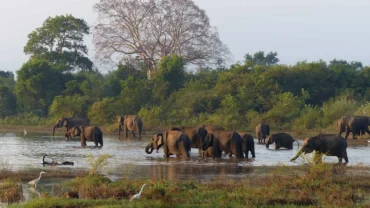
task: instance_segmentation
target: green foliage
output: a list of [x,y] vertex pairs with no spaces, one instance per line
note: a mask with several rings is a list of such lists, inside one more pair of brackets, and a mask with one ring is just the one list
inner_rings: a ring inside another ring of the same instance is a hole
[[64,83],[62,78],[63,74],[57,70],[45,60],[35,59],[31,59],[25,63],[17,73],[17,81],[15,91],[17,98],[17,102],[21,112],[31,112],[43,116],[47,115],[47,110],[53,100],[55,96],[60,95],[63,89]]
[[370,102],[367,102],[362,105],[356,110],[355,115],[364,116],[370,116]]
[[342,97],[338,97],[334,99],[330,99],[326,104],[325,102],[322,108],[323,114],[323,120],[322,118],[323,126],[326,127],[332,125],[342,116],[350,116],[354,115],[355,112],[358,107],[358,105],[356,101],[347,99],[348,98]]
[[89,155],[88,156],[88,160],[90,167],[89,173],[90,175],[94,175],[97,173],[102,171],[108,164],[108,159],[112,158],[114,156],[107,154],[103,154],[99,156],[96,158],[91,154]]
[[249,54],[249,53],[245,55],[245,62],[247,63],[251,63],[257,65],[265,65],[269,66],[270,65],[274,65],[278,63],[279,61],[279,59],[277,57],[278,53],[276,52],[269,52],[266,56],[264,52],[265,51],[258,51],[253,55]]
[[88,98],[80,95],[74,95],[72,96],[56,96],[50,106],[49,113],[49,115],[55,118],[64,117],[86,117],[87,113],[88,105],[89,103]]
[[145,121],[145,128],[156,127],[160,127],[165,125],[164,121],[165,122],[164,112],[162,108],[158,106],[155,106],[151,107],[145,107],[141,108],[138,114],[141,118],[141,119]]
[[48,62],[54,64],[59,69],[63,71],[69,71],[77,69],[91,71],[93,64],[85,55],[87,55],[87,48],[83,43],[84,35],[89,35],[89,27],[83,19],[76,18],[71,15],[51,17],[45,20],[42,26],[28,35],[29,40],[24,48],[24,52],[28,55],[48,60]]
[[117,115],[118,115],[122,112],[118,112],[117,109],[121,109],[119,107],[120,103],[115,100],[117,99],[113,98],[105,98],[101,100],[96,102],[89,108],[88,113],[88,117],[92,122],[92,124],[97,125],[101,125],[113,123],[116,121],[115,119]]
[[322,110],[316,106],[306,105],[302,111],[300,116],[295,120],[294,121],[293,129],[296,130],[301,131],[313,129],[322,127],[322,122],[323,114]]
[[163,57],[160,62],[158,71],[155,76],[155,81],[163,83],[167,83],[167,90],[166,88],[167,93],[172,93],[170,92],[175,91],[183,87],[185,80],[185,73],[184,69],[185,63],[182,57],[181,57],[177,55],[170,55],[172,56]]

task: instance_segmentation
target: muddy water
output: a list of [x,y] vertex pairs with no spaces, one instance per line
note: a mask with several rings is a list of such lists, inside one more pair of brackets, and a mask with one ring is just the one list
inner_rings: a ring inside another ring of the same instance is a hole
[[[197,149],[192,149],[190,161],[181,161],[174,158],[164,159],[162,149],[158,153],[146,154],[144,150],[151,136],[145,136],[140,140],[136,139],[120,140],[113,136],[104,136],[104,148],[93,148],[94,142],[87,142],[88,147],[82,148],[77,138],[67,142],[63,137],[59,136],[54,138],[49,135],[33,134],[22,135],[13,133],[0,133],[0,139],[3,143],[0,147],[0,168],[10,168],[16,170],[24,169],[43,170],[46,172],[51,169],[64,169],[89,168],[88,155],[98,156],[105,153],[113,155],[104,171],[107,174],[113,179],[121,177],[151,179],[155,178],[159,179],[178,180],[207,180],[216,178],[225,179],[245,176],[256,171],[255,170],[262,166],[295,165],[300,165],[306,162],[299,158],[295,163],[288,160],[294,156],[298,148],[295,142],[293,150],[273,150],[274,144],[268,149],[263,145],[256,144],[256,158],[253,160],[236,161],[225,156],[216,162],[210,158],[205,159],[200,157]],[[355,147],[348,147],[347,151],[349,156],[350,161],[349,165],[370,165],[370,147],[366,145]],[[72,161],[76,164],[72,166],[43,167],[41,163],[44,154],[47,154],[55,160],[59,162],[68,161]],[[324,157],[324,162],[337,163],[337,157]],[[303,141],[300,141],[300,147]],[[309,154],[309,158],[313,154]]]

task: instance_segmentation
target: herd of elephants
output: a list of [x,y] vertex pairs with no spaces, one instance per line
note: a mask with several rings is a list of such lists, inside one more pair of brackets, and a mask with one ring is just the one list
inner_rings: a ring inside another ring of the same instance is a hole
[[[155,148],[157,152],[161,147],[164,153],[164,157],[168,157],[174,155],[178,158],[182,158],[187,161],[190,157],[190,152],[191,148],[195,148],[199,149],[199,153],[204,157],[221,158],[223,152],[230,157],[234,157],[238,159],[248,158],[248,153],[251,152],[252,157],[255,158],[254,140],[252,135],[248,134],[241,135],[235,131],[229,131],[222,127],[214,125],[204,125],[192,127],[172,127],[162,132],[154,134],[145,149],[146,154],[151,154]],[[370,125],[370,117],[364,116],[343,116],[337,122],[338,134],[320,134],[305,139],[303,145],[291,161],[295,160],[303,153],[307,154],[315,151],[314,156],[314,162],[322,162],[322,155],[333,156],[338,157],[340,163],[344,159],[348,164],[347,150],[347,138],[350,132],[355,140],[357,135],[370,134],[368,126]],[[55,132],[55,128],[60,128],[65,127],[67,130],[65,134],[67,140],[73,137],[80,136],[81,145],[86,147],[86,141],[92,141],[97,145],[103,146],[103,133],[99,127],[89,125],[90,121],[84,118],[59,118],[53,129],[53,137]],[[284,148],[289,149],[293,149],[293,143],[298,142],[290,135],[286,133],[282,133],[270,134],[270,128],[268,124],[261,123],[256,126],[256,134],[259,144],[265,144],[268,149],[269,145],[275,143],[275,149]],[[128,131],[131,131],[134,137],[137,132],[140,139],[143,127],[143,122],[140,117],[133,115],[126,115],[124,116],[118,116],[119,130],[118,132],[119,138],[122,127],[126,138],[128,138]],[[340,135],[344,132],[346,132],[345,139]]]

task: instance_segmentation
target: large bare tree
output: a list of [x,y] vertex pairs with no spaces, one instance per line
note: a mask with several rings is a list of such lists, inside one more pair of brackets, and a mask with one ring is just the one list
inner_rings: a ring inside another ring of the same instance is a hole
[[227,58],[229,54],[229,50],[220,40],[216,29],[210,25],[210,21],[204,10],[195,5],[192,0],[100,0],[100,2],[94,5],[94,9],[98,12],[98,20],[93,32],[95,45],[97,50],[97,58],[104,59],[109,59],[115,56],[122,58],[129,56],[134,56],[139,59],[144,61],[149,65],[148,78],[156,71],[157,62],[163,57],[172,54],[176,54],[182,56],[186,63],[190,63],[199,65],[212,64],[218,64]]

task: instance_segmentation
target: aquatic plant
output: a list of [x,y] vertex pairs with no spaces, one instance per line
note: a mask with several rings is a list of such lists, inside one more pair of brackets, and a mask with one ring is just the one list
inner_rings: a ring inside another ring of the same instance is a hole
[[90,167],[89,170],[89,174],[92,175],[96,174],[96,173],[104,168],[108,165],[108,159],[112,158],[114,156],[107,154],[103,154],[99,156],[96,159],[91,153],[89,156],[88,154],[88,159]]

